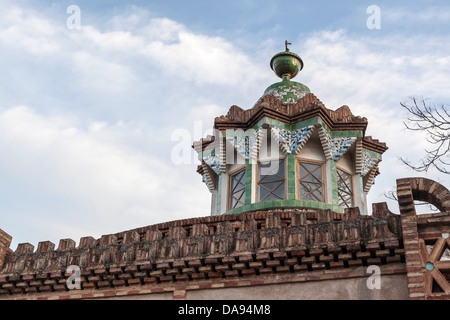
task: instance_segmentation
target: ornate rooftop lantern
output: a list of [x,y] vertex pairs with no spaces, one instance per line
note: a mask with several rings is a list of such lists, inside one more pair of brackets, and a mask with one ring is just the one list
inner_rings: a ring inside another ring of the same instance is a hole
[[221,116],[215,119],[215,135],[194,143],[194,149],[198,152],[201,163],[198,170],[212,194],[212,214],[227,214],[284,208],[329,209],[335,212],[343,212],[345,208],[358,207],[362,214],[367,214],[366,196],[378,172],[378,166],[382,155],[387,149],[385,144],[365,135],[368,119],[353,115],[347,105],[331,111],[304,85],[291,80],[303,69],[303,61],[297,54],[290,52],[286,41],[286,50],[273,56],[270,62],[270,67],[282,80],[268,87],[261,97],[251,109],[244,110],[236,106],[231,107],[226,116]]

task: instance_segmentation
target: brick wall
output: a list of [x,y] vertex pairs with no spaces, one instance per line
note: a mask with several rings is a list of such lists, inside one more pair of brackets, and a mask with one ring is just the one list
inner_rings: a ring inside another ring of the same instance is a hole
[[[439,271],[439,261],[443,253],[443,249],[450,247],[450,240],[448,236],[450,229],[450,193],[445,187],[434,181],[424,178],[406,178],[397,180],[397,193],[401,215],[402,233],[405,252],[405,258],[408,281],[409,295],[411,299],[450,299],[449,271],[450,267],[450,262],[442,262]],[[432,204],[441,211],[441,213],[418,216],[415,209],[414,200],[426,201]],[[426,244],[434,245],[437,249],[427,253]]]
[[[390,212],[385,203],[373,204],[373,216],[361,216],[357,208],[348,209],[342,214],[328,210],[302,209],[270,210],[233,215],[212,216],[173,221],[103,236],[98,239],[83,236],[78,245],[71,239],[61,239],[57,247],[49,241],[40,242],[35,250],[34,246],[27,243],[19,244],[14,252],[8,249],[2,256],[4,260],[0,273],[0,299],[73,299],[136,296],[165,296],[169,292],[174,299],[187,299],[193,290],[214,290],[234,288],[247,288],[263,286],[276,286],[320,281],[321,286],[336,284],[343,279],[360,279],[369,277],[368,265],[378,265],[384,276],[400,277],[408,275],[407,290],[410,298],[438,297],[446,298],[445,293],[427,293],[421,241],[442,246],[448,242],[440,240],[450,224],[447,195],[440,185],[427,181],[404,179],[398,181],[398,191],[401,214],[397,215]],[[446,210],[434,215],[417,216],[411,204],[415,197],[426,197]],[[69,265],[80,266],[80,290],[69,290],[66,280],[73,274],[66,272]],[[4,248],[9,246],[12,237],[6,236],[6,241],[0,242]],[[434,260],[436,266],[435,275],[440,262]],[[445,287],[444,281],[439,277],[441,284]],[[433,197],[426,193],[436,192]]]
[[0,230],[0,270],[3,266],[4,262],[6,258],[12,251],[9,247],[11,243],[12,239],[13,238],[1,229]]

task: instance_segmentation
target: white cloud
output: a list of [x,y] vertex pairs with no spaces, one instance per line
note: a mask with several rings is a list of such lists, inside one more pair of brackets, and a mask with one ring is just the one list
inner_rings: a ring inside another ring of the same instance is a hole
[[116,56],[120,52],[143,59],[149,59],[160,66],[160,72],[165,75],[192,80],[197,84],[212,83],[226,85],[235,85],[239,83],[244,86],[256,79],[256,75],[261,73],[248,56],[241,52],[229,42],[219,37],[212,37],[193,33],[184,26],[167,18],[153,18],[143,27],[132,32],[115,31],[111,32],[101,32],[90,25],[82,28],[82,36],[89,43],[110,54],[113,49]]
[[450,74],[441,66],[447,64],[450,47],[448,36],[425,37],[420,35],[403,39],[401,35],[395,34],[381,38],[351,37],[343,30],[333,32],[319,32],[305,41],[302,57],[306,67],[302,72],[303,80],[328,108],[335,109],[344,104],[348,105],[354,114],[366,117],[369,123],[366,134],[387,143],[389,149],[384,156],[380,168],[381,175],[377,177],[370,193],[369,202],[385,201],[383,194],[385,190],[395,186],[395,179],[410,176],[427,176],[432,179],[440,180],[447,185],[449,180],[433,170],[427,174],[414,172],[400,162],[399,156],[416,162],[425,155],[424,150],[429,147],[423,134],[406,130],[402,122],[408,114],[399,104],[403,101],[408,101],[408,97],[413,96],[432,98],[431,102],[438,102],[434,98],[443,99],[442,104],[450,100],[450,94],[446,88],[450,82]]
[[[0,187],[11,190],[20,201],[0,200],[0,210],[9,214],[2,227],[13,235],[14,243],[52,239],[55,243],[61,238],[91,235],[95,236],[149,224],[183,218],[209,215],[211,195],[196,172],[196,165],[175,166],[170,160],[170,150],[174,143],[170,139],[171,128],[183,124],[194,135],[192,126],[197,119],[204,122],[203,130],[207,130],[220,108],[202,95],[202,83],[232,87],[238,85],[242,93],[259,75],[258,68],[249,58],[230,43],[221,38],[195,34],[184,26],[170,19],[150,18],[139,9],[130,15],[111,17],[112,30],[101,31],[98,26],[86,25],[83,18],[81,30],[67,30],[64,20],[57,20],[40,12],[5,3],[0,25],[5,32],[1,33],[0,46],[7,54],[4,59],[5,68],[0,78],[4,84],[0,101],[0,145],[6,154],[0,161],[0,175],[6,177]],[[133,26],[123,31],[117,26],[131,19]],[[23,98],[28,102],[26,107],[15,107]],[[23,77],[17,77],[18,73],[23,67]],[[186,117],[180,116],[186,110]]]
[[106,96],[113,90],[114,94],[127,94],[130,87],[134,84],[138,82],[138,79],[128,65],[118,62],[109,61],[103,57],[83,51],[72,53],[72,68],[76,83],[76,85],[85,91],[92,91],[98,94],[102,94]]
[[34,54],[49,54],[58,52],[59,48],[59,45],[53,37],[55,34],[55,28],[49,21],[30,14],[21,8],[15,6],[5,8],[5,10],[0,21],[0,27],[2,31],[0,34],[0,40],[7,45],[14,47],[19,47],[28,51]]
[[[167,18],[156,18],[138,8],[129,13],[112,17],[105,28],[88,24],[82,18],[82,29],[71,32],[65,28],[65,20],[57,21],[41,13],[5,3],[0,20],[0,47],[9,59],[4,61],[0,106],[0,146],[2,153],[0,160],[1,191],[14,190],[17,199],[2,198],[0,209],[9,227],[1,225],[18,242],[65,238],[117,232],[149,224],[188,217],[209,215],[210,195],[193,165],[175,166],[170,162],[171,130],[182,125],[196,138],[193,126],[196,120],[203,122],[202,130],[209,130],[214,117],[225,114],[228,108],[223,98],[244,107],[251,107],[268,84],[278,81],[266,67],[270,56],[260,63],[262,52],[247,54],[233,43],[222,38],[196,33],[183,24]],[[381,165],[381,172],[371,193],[371,199],[380,200],[379,193],[395,184],[395,178],[414,175],[396,160],[401,154],[416,159],[425,146],[423,138],[402,130],[400,101],[413,94],[448,98],[448,40],[446,36],[434,37],[390,35],[384,38],[351,37],[343,30],[335,32],[319,32],[296,42],[303,43],[301,55],[306,67],[295,80],[305,83],[331,110],[347,103],[354,114],[367,117],[369,121],[368,134],[388,143],[389,148]],[[17,108],[24,95],[34,102]],[[26,71],[10,85],[11,80],[24,65]],[[254,95],[255,99],[246,106],[241,100]],[[273,39],[264,39],[265,43],[274,44]]]
[[[32,220],[35,227],[48,225],[46,220],[53,220],[52,224],[62,226],[70,220],[72,230],[78,229],[77,236],[82,236],[81,230],[93,230],[92,226],[98,227],[97,232],[106,231],[117,232],[122,230],[112,230],[112,226],[131,228],[175,218],[192,216],[197,214],[198,205],[207,201],[197,200],[195,194],[201,194],[204,186],[200,183],[194,184],[173,165],[158,158],[156,149],[147,154],[104,136],[117,134],[114,127],[108,127],[103,123],[95,122],[90,124],[87,130],[76,126],[71,119],[46,117],[35,113],[32,109],[23,106],[6,110],[0,113],[0,148],[4,151],[0,164],[0,172],[11,171],[24,189],[30,190],[38,197],[42,197],[50,201],[58,201],[61,197],[68,200],[64,205],[70,207],[60,209],[64,210],[57,219],[49,215]],[[81,203],[86,212],[73,212],[69,202]],[[49,237],[53,236],[66,237],[60,232],[60,226],[55,230],[48,230]],[[100,136],[96,134],[100,131],[104,133]],[[191,207],[184,207],[188,202]]]

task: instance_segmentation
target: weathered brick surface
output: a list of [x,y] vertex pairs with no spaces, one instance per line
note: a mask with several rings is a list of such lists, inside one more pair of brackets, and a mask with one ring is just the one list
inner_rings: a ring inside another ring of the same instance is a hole
[[[431,272],[436,272],[425,269],[425,263],[431,259],[424,247],[421,248],[420,242],[424,246],[424,240],[429,241],[442,241],[441,235],[450,229],[450,205],[446,201],[446,197],[450,195],[450,192],[443,186],[434,181],[424,178],[405,178],[397,180],[397,193],[401,215],[402,235],[404,245],[405,261],[409,285],[408,286],[409,294],[411,299],[428,299],[436,297],[436,293],[433,292],[433,288]],[[414,202],[416,200],[424,201],[431,203],[441,211],[440,214],[419,216],[416,214]],[[444,294],[450,299],[450,285],[443,275]],[[439,294],[440,298],[445,298],[440,292]]]
[[1,229],[0,230],[0,269],[2,268],[5,260],[7,256],[11,254],[12,250],[10,249],[9,248],[10,245],[12,240],[12,237]]
[[[412,181],[405,179],[398,180],[398,190],[401,215],[393,215],[384,203],[373,204],[373,216],[361,216],[357,208],[348,209],[343,215],[329,210],[303,209],[270,210],[233,215],[212,216],[173,221],[104,236],[99,239],[83,237],[77,247],[72,239],[61,239],[57,248],[50,242],[40,242],[35,250],[31,244],[19,244],[14,253],[9,248],[11,237],[0,231],[0,259],[5,260],[0,272],[0,297],[20,297],[78,299],[173,291],[175,299],[185,299],[186,291],[204,288],[236,287],[243,285],[263,285],[274,281],[293,282],[339,279],[356,276],[368,276],[362,270],[369,265],[378,265],[392,274],[407,273],[410,277],[410,298],[420,298],[425,296],[423,285],[424,280],[419,241],[422,235],[432,238],[440,234],[441,226],[450,226],[450,219],[448,210],[434,215],[417,216],[411,202],[417,197],[439,201],[446,198],[440,184],[420,179]],[[75,292],[67,290],[66,279],[72,274],[66,273],[68,265],[80,266],[82,289]],[[426,188],[432,189],[436,196],[426,195]],[[421,189],[415,192],[411,185]],[[447,210],[443,202],[441,207]]]
[[[50,242],[39,242],[36,252],[31,244],[20,244],[15,252],[5,255],[5,263],[0,274],[1,292],[5,294],[54,292],[65,290],[65,280],[72,275],[65,272],[69,264],[81,267],[81,280],[82,290],[99,290],[139,285],[151,285],[199,281],[209,279],[220,281],[227,278],[245,278],[277,273],[288,274],[360,266],[368,262],[378,262],[389,257],[397,262],[404,258],[393,249],[400,249],[398,230],[391,226],[399,225],[389,220],[400,218],[386,211],[373,217],[362,217],[357,210],[352,209],[349,213],[339,214],[326,210],[282,210],[181,220],[104,236],[97,240],[90,237],[81,238],[78,248],[72,239],[62,239],[57,248]],[[384,251],[370,243],[369,239],[375,243],[386,243],[392,250]],[[348,248],[348,254],[342,254],[342,248]]]

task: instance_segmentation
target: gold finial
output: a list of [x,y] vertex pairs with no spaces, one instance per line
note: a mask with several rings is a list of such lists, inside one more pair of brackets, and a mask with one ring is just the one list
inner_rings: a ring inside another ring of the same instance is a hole
[[289,45],[291,45],[291,43],[289,43],[286,39],[285,42],[285,46],[286,50],[284,51],[289,52],[288,44]]

